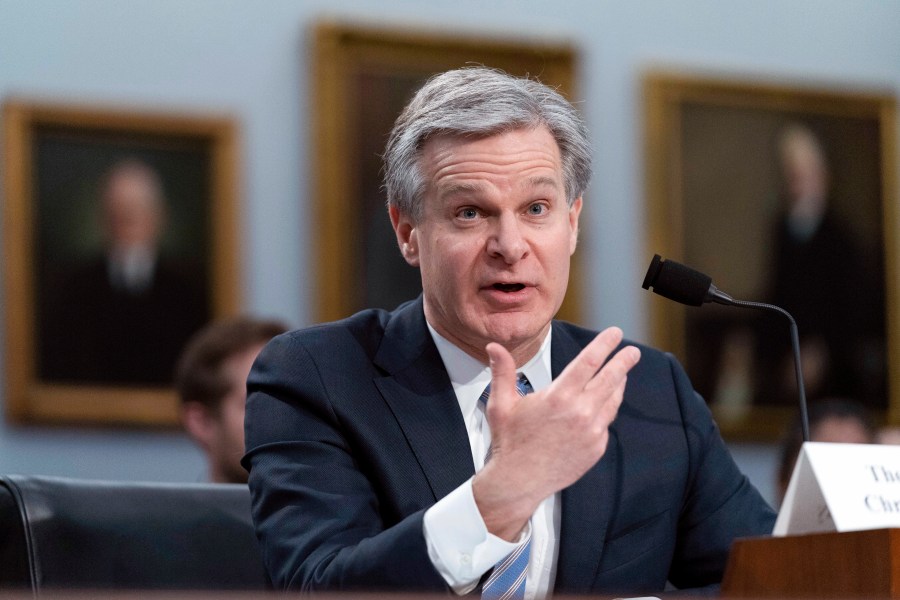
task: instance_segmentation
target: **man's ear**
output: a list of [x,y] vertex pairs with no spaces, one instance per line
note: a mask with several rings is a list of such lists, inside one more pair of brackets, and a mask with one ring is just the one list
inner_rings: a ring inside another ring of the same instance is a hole
[[209,408],[200,402],[192,401],[187,401],[182,404],[181,414],[183,425],[188,434],[204,449],[208,449],[215,425],[215,420]]
[[570,256],[574,253],[577,246],[579,227],[579,219],[583,203],[582,197],[577,197],[569,209],[568,219],[569,217],[570,233]]
[[419,267],[419,258],[417,236],[417,227],[415,222],[395,205],[390,205],[388,209],[391,221],[401,253],[408,264],[414,267]]

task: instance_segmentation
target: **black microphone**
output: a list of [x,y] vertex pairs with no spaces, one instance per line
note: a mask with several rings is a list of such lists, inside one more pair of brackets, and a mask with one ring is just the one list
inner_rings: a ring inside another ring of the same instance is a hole
[[777,312],[789,320],[799,399],[799,404],[803,441],[809,441],[809,430],[807,404],[801,366],[799,344],[799,335],[795,320],[786,310],[771,304],[738,300],[719,290],[712,283],[712,278],[691,268],[671,260],[664,260],[657,253],[651,262],[642,285],[643,289],[647,289],[674,301],[691,306],[701,306],[705,303],[714,302],[720,304]]

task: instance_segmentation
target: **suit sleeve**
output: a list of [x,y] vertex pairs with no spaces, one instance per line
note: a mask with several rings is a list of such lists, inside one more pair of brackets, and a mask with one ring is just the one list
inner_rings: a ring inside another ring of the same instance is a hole
[[722,439],[706,404],[694,390],[682,367],[668,354],[688,444],[690,467],[689,479],[678,524],[677,542],[668,580],[678,588],[695,588],[719,583],[723,576],[731,545],[735,538],[771,534],[776,515],[745,476],[739,471]]
[[275,587],[283,590],[324,591],[396,589],[445,592],[448,588],[429,560],[423,533],[423,511],[413,512],[397,522],[386,523],[370,473],[365,473],[329,400],[329,390],[312,355],[296,337],[280,336],[262,351],[248,379],[248,398],[245,426],[247,452],[242,461],[249,474],[253,517],[266,566]]

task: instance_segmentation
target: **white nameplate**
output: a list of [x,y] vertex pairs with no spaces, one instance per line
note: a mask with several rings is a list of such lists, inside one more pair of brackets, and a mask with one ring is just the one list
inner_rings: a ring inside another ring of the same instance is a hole
[[900,446],[890,445],[808,442],[803,445],[774,528],[773,536],[782,536],[821,532],[848,531],[900,527]]

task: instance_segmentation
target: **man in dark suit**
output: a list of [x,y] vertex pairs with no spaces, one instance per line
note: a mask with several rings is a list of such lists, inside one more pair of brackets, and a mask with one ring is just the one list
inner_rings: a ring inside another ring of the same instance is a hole
[[208,320],[209,312],[202,277],[192,269],[165,256],[160,247],[166,218],[165,197],[160,176],[150,165],[136,159],[124,159],[111,167],[103,179],[99,201],[105,248],[99,255],[73,268],[47,303],[46,322],[42,327],[40,373],[42,379],[58,383],[137,385],[166,385],[170,383],[178,354],[190,336]]
[[[877,274],[884,271],[867,262],[845,219],[835,211],[830,169],[825,149],[814,131],[801,123],[790,123],[779,135],[779,159],[783,182],[782,207],[771,236],[772,260],[767,293],[768,301],[789,311],[795,318],[801,337],[805,388],[808,397],[849,396],[874,405],[884,402],[883,284]],[[763,369],[758,397],[764,403],[794,404],[797,395],[791,347],[778,323],[765,320],[758,355]]]
[[398,119],[386,148],[385,174],[390,216],[403,257],[422,272],[423,295],[392,312],[367,310],[345,320],[279,336],[262,351],[248,381],[245,466],[249,471],[255,521],[270,575],[278,588],[312,590],[479,591],[483,597],[542,598],[552,593],[653,593],[665,588],[715,585],[721,578],[730,544],[735,537],[770,533],[775,515],[734,465],[705,406],[672,356],[624,343],[617,327],[598,333],[553,320],[565,294],[584,190],[590,177],[590,154],[585,128],[572,105],[543,84],[479,67],[442,73],[423,86]]

